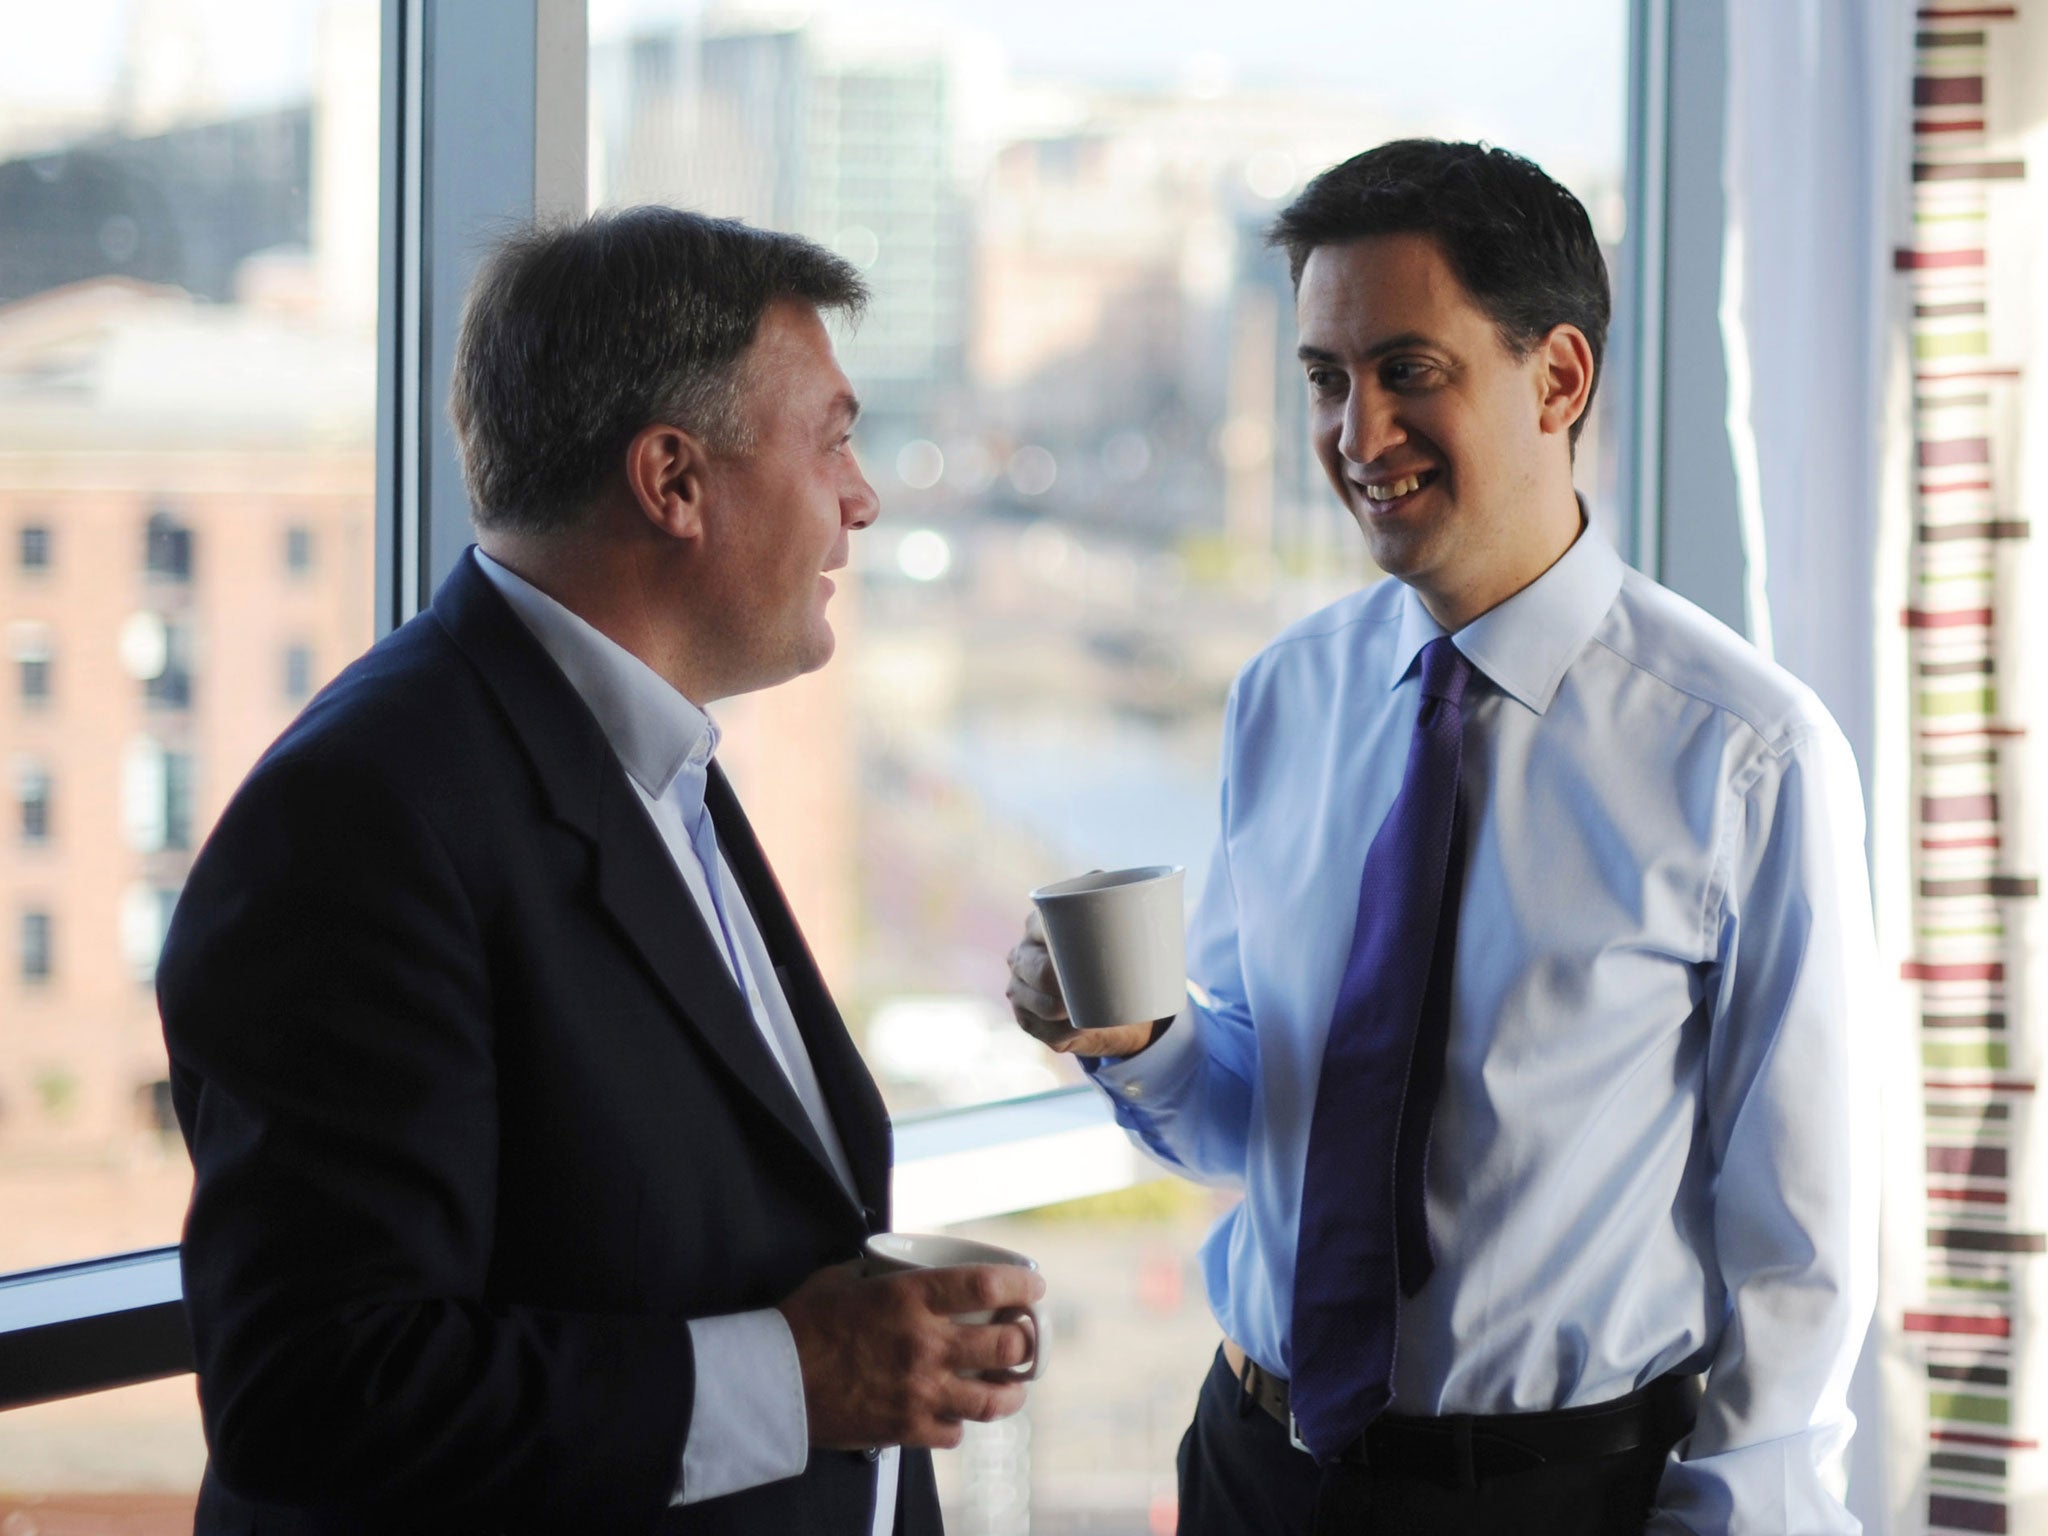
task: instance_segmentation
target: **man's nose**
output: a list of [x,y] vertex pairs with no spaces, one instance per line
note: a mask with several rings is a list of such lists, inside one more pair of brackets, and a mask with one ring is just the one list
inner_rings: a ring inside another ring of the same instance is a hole
[[1339,445],[1340,452],[1347,461],[1360,465],[1369,464],[1405,440],[1405,433],[1398,423],[1393,401],[1380,391],[1365,388],[1353,390],[1346,401]]
[[856,465],[852,472],[852,484],[843,492],[841,500],[842,524],[849,529],[864,529],[878,519],[880,508],[878,495],[860,468]]

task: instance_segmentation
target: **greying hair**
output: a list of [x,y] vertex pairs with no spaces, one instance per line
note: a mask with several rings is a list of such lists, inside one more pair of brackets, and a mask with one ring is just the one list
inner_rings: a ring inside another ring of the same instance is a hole
[[470,287],[457,340],[449,405],[475,524],[482,529],[545,534],[573,527],[606,480],[620,469],[623,450],[641,429],[656,422],[680,427],[722,453],[748,450],[748,423],[742,418],[743,359],[771,302],[788,297],[856,318],[866,303],[867,287],[851,265],[806,239],[672,208],[647,206],[597,214],[576,224],[525,229],[498,243]]
[[[1382,144],[1320,173],[1279,216],[1268,235],[1269,243],[1285,250],[1296,287],[1314,248],[1396,233],[1420,233],[1433,238],[1471,298],[1492,321],[1504,345],[1517,356],[1525,356],[1560,323],[1578,328],[1590,344],[1596,389],[1612,307],[1606,268],[1586,211],[1575,196],[1527,159],[1495,146],[1410,138]],[[1574,446],[1591,411],[1592,389],[1585,409],[1568,434]]]

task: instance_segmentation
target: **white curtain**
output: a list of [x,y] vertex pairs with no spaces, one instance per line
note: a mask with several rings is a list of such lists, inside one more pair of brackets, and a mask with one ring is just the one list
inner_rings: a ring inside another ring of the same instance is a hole
[[1752,614],[1778,659],[1814,686],[1849,734],[1864,770],[1887,997],[1880,1017],[1858,1023],[1886,1067],[1885,1222],[1879,1314],[1853,1396],[1862,1421],[1850,1464],[1850,1506],[1882,1536],[1971,1531],[2048,1533],[2048,1239],[2048,1124],[2034,1104],[2048,1030],[2038,892],[2048,788],[2027,741],[2045,694],[2028,627],[2047,606],[2025,537],[2048,476],[2028,471],[2026,422],[2048,426],[2048,391],[2026,390],[2025,362],[2048,364],[2048,208],[2048,0],[1999,5],[1900,0],[1728,0],[1722,322]]
[[1727,215],[1721,319],[1729,378],[1729,423],[1749,559],[1751,612],[1775,657],[1816,688],[1854,744],[1868,780],[1874,733],[1873,635],[1881,445],[1886,438],[1885,365],[1898,326],[1890,254],[1905,232],[1913,5],[1902,0],[1728,0],[1727,89],[1723,162]]

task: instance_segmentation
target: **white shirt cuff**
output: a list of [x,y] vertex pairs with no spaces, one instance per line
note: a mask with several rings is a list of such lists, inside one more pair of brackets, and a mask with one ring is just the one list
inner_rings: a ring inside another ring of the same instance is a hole
[[808,1426],[799,1358],[787,1322],[776,1308],[690,1321],[695,1367],[694,1397],[688,1437],[682,1454],[680,1476],[671,1504],[690,1504],[799,1475],[805,1470],[809,1455]]
[[1128,1057],[1098,1059],[1089,1072],[1095,1082],[1119,1101],[1141,1110],[1151,1102],[1170,1097],[1190,1080],[1201,1058],[1198,1037],[1199,1011],[1190,1003],[1184,1003],[1171,1025],[1142,1052]]

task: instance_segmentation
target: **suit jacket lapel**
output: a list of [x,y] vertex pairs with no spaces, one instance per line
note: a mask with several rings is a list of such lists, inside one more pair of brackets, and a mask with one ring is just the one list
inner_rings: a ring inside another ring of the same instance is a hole
[[[599,902],[684,1018],[741,1087],[800,1145],[830,1189],[846,1197],[808,1115],[759,1031],[684,881],[594,718],[549,656],[466,555],[437,592],[432,612],[495,693],[532,764],[555,817],[592,842]],[[821,1079],[827,1076],[826,1062],[816,1062]]]
[[878,1231],[888,1226],[892,1137],[885,1105],[843,1022],[752,829],[720,766],[711,764],[705,799],[728,862],[739,881],[782,983],[852,1169],[861,1203]]

